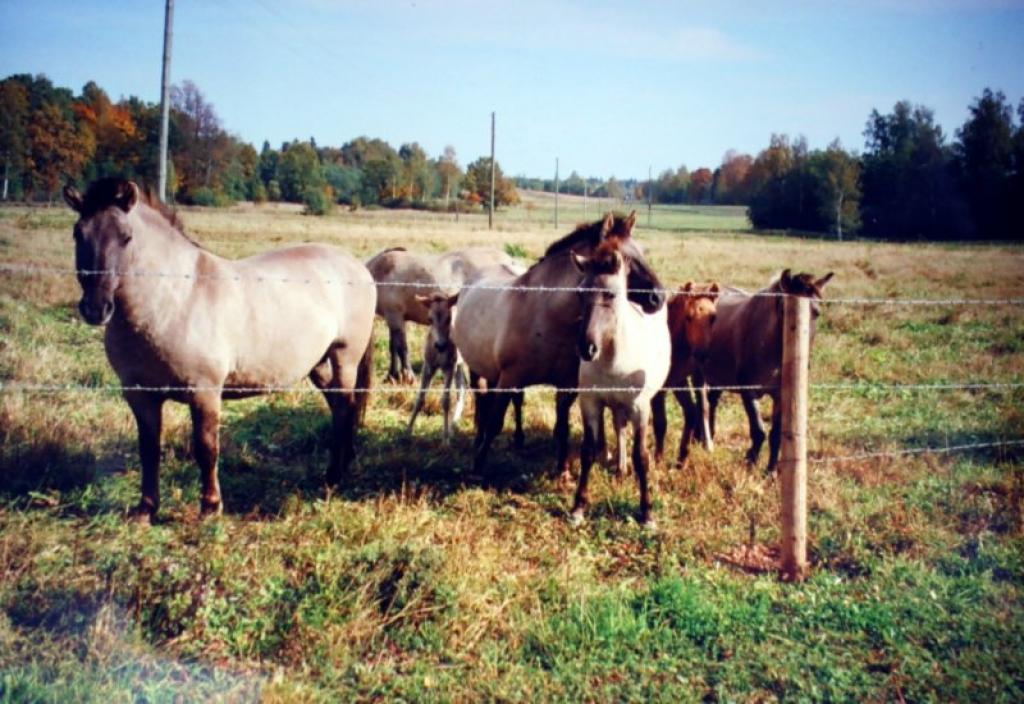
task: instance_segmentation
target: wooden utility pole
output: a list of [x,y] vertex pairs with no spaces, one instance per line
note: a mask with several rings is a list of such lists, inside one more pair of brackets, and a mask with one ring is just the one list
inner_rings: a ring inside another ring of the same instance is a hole
[[584,223],[587,219],[588,201],[587,203],[588,196],[589,184],[588,180],[584,180],[583,217]]
[[649,164],[649,177],[647,187],[648,213],[648,228],[652,228],[652,186],[653,182],[652,177],[652,168]]
[[559,224],[559,160],[556,156],[555,186],[554,216],[554,227],[557,231]]
[[779,468],[782,506],[781,547],[781,570],[785,581],[801,581],[808,572],[806,543],[807,539],[807,458],[808,388],[811,316],[809,298],[797,296],[786,296],[784,300],[784,324],[781,384],[781,420],[782,426]]
[[161,93],[161,117],[159,137],[159,169],[158,196],[161,202],[167,202],[167,184],[169,115],[170,69],[172,41],[173,9],[173,0],[166,0],[165,11],[165,25],[162,66]]
[[495,152],[495,112],[492,111],[491,118],[491,162],[490,185],[490,199],[488,213],[488,225],[489,229],[493,229],[493,216],[495,205],[495,173],[496,169]]

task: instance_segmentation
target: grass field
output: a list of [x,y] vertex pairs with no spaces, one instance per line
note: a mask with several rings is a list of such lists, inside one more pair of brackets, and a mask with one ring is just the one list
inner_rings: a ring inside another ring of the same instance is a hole
[[[656,533],[643,532],[631,519],[637,504],[635,481],[596,471],[590,520],[577,530],[565,518],[571,495],[553,480],[552,393],[539,389],[526,397],[526,447],[518,453],[502,438],[493,451],[494,487],[469,482],[471,431],[465,419],[450,449],[443,446],[435,398],[411,438],[404,433],[413,393],[374,394],[352,483],[335,494],[321,486],[327,459],[328,414],[320,396],[297,391],[225,405],[220,474],[227,512],[220,519],[198,521],[198,473],[192,461],[187,409],[171,405],[165,412],[161,521],[148,531],[125,523],[125,511],[138,500],[138,462],[131,413],[115,393],[95,391],[46,395],[0,391],[0,701],[357,700],[457,701],[766,700],[1020,701],[1024,696],[1024,473],[1020,449],[836,460],[857,453],[999,441],[1024,436],[1024,394],[1019,390],[892,390],[886,383],[1024,382],[1024,310],[1019,306],[904,306],[835,304],[825,306],[813,352],[812,383],[864,382],[855,390],[815,389],[811,397],[810,548],[814,567],[808,581],[797,586],[728,563],[744,545],[759,550],[777,541],[778,486],[744,466],[745,424],[735,399],[724,404],[716,452],[696,450],[686,472],[659,467],[655,475]],[[836,273],[829,297],[1000,298],[1024,296],[1024,250],[1018,247],[843,244],[746,234],[742,212],[659,208],[654,228],[638,229],[651,261],[666,282],[711,279],[757,289],[782,268]],[[284,205],[181,212],[190,234],[214,252],[236,257],[303,240],[333,242],[363,258],[389,245],[433,252],[477,243],[503,246],[531,260],[583,213],[563,210],[557,231],[537,198],[531,206],[498,213],[497,232],[487,232],[486,217],[367,211],[312,218]],[[73,276],[0,272],[0,379],[5,383],[116,384],[102,351],[101,332],[77,317],[78,284]],[[0,208],[0,262],[71,268],[70,210]],[[381,381],[387,360],[386,331],[378,323],[376,377]],[[670,448],[679,440],[679,413],[671,408]],[[418,363],[423,331],[414,328],[411,347]]]

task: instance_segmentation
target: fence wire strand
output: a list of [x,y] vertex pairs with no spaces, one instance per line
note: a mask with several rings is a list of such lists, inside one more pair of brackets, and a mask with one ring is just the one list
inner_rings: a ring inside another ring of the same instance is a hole
[[899,450],[877,451],[858,453],[842,456],[808,458],[808,462],[812,464],[831,464],[882,458],[923,454],[942,454],[980,449],[990,449],[998,447],[1014,447],[1024,445],[1024,439],[1009,440],[931,447],[910,448]]
[[[483,290],[535,292],[547,293],[597,291],[589,288],[554,286],[532,286],[501,284],[449,282],[388,282],[337,280],[308,277],[243,276],[236,274],[199,274],[184,272],[167,272],[140,270],[85,270],[11,263],[0,263],[0,271],[15,274],[47,274],[73,276],[96,276],[110,274],[128,277],[179,278],[187,280],[212,279],[239,281],[250,280],[260,283],[315,284],[325,285],[338,284],[351,286],[360,285],[380,287],[412,288],[422,290],[458,290],[466,286]],[[1024,305],[1024,298],[907,298],[840,297],[818,299],[823,304],[927,306]],[[700,291],[686,292],[671,288],[649,288],[645,289],[628,289],[632,293],[661,293],[667,295],[684,295],[699,296],[704,295]],[[757,291],[753,292],[735,292],[750,297],[781,298],[790,295],[782,292]],[[728,295],[733,292],[726,290],[722,295]]]
[[[72,393],[122,393],[126,392],[149,393],[201,393],[217,391],[230,394],[319,393],[356,393],[397,395],[418,393],[422,390],[428,393],[442,393],[446,390],[441,386],[432,386],[422,389],[416,385],[396,386],[359,387],[351,389],[318,388],[313,386],[275,385],[239,387],[208,385],[108,385],[28,383],[0,381],[0,393],[49,394]],[[1000,383],[945,383],[899,384],[828,383],[810,384],[809,389],[854,393],[860,392],[947,391],[963,390],[974,391],[1012,391],[1024,388],[1024,382]],[[557,392],[578,394],[587,393],[638,393],[651,390],[651,387],[632,386],[557,387],[544,385],[495,389],[451,388],[476,394],[489,393]],[[762,385],[720,385],[706,387],[707,391],[737,392],[748,391],[771,391],[778,387]],[[659,391],[672,392],[700,391],[701,387],[680,386],[676,387],[658,387]]]

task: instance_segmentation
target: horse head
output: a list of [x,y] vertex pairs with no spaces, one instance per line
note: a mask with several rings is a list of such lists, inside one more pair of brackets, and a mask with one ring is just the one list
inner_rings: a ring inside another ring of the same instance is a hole
[[415,295],[417,302],[427,310],[430,323],[430,327],[434,337],[434,344],[439,352],[444,352],[451,343],[451,331],[454,312],[459,293],[449,296],[439,293],[434,293],[430,295]]
[[70,185],[65,187],[63,193],[65,201],[80,217],[74,226],[75,264],[83,294],[79,304],[79,311],[86,322],[93,325],[103,325],[109,321],[114,311],[115,297],[121,281],[120,271],[130,255],[133,237],[132,215],[140,199],[139,188],[135,183],[121,179],[105,178],[92,183],[84,196]]
[[824,276],[816,279],[813,274],[802,272],[794,275],[788,268],[781,272],[776,287],[776,292],[809,298],[811,302],[812,317],[817,318],[820,313],[820,302],[823,298],[823,290],[825,286],[834,276],[834,272],[830,272]]
[[577,350],[581,359],[588,362],[595,361],[611,344],[617,329],[617,317],[623,313],[623,306],[629,306],[628,283],[631,260],[620,251],[621,242],[617,240],[604,240],[589,256],[572,252],[571,257],[574,264],[583,275],[579,288],[581,319]]
[[681,330],[673,329],[673,338],[678,334],[683,335],[688,351],[701,363],[706,361],[712,339],[713,328],[717,318],[717,302],[720,290],[719,284],[715,282],[706,285],[696,284],[692,280],[681,287],[669,305],[680,310],[678,314],[670,314],[670,321],[681,327]]

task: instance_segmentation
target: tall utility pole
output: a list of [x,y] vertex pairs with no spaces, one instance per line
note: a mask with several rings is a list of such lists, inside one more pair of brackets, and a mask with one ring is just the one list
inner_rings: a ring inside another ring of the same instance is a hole
[[490,198],[488,214],[488,225],[489,229],[493,229],[493,216],[495,205],[495,171],[496,167],[495,154],[495,112],[492,111],[491,120],[491,162],[490,185]]
[[652,228],[652,187],[653,183],[652,176],[652,167],[649,165],[649,177],[647,186],[648,208],[648,228]]
[[585,180],[584,179],[583,209],[583,220],[586,221],[587,219],[587,204],[589,184],[589,179]]
[[555,229],[558,229],[559,223],[559,160],[556,156],[555,185],[554,217],[554,225]]
[[171,57],[173,12],[173,0],[166,0],[165,15],[165,24],[161,88],[161,118],[159,138],[160,142],[158,195],[161,202],[166,202],[167,182],[167,162],[169,118],[170,67]]

